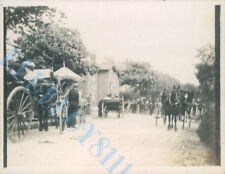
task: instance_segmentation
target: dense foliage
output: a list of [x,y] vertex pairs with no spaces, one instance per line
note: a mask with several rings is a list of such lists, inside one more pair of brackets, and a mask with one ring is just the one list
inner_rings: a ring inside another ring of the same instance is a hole
[[177,88],[179,85],[181,89],[186,90],[192,91],[196,93],[197,93],[197,87],[192,84],[186,83],[187,84],[182,84],[176,79],[167,74],[162,73],[154,70],[150,67],[152,66],[146,62],[125,62],[126,66],[121,70],[120,71],[120,83],[122,86],[125,85],[129,86],[131,88],[126,88],[126,90],[122,90],[120,95],[124,97],[125,101],[127,99],[131,100],[132,99],[136,99],[142,97],[151,98],[154,100],[160,96],[161,92],[166,88],[167,92],[171,92],[173,88],[174,84]]
[[199,135],[201,140],[212,147],[215,151],[217,145],[218,135],[216,132],[216,127],[215,120],[216,122],[215,105],[215,54],[214,49],[212,45],[207,45],[198,50],[198,52],[197,56],[200,60],[200,64],[199,62],[196,66],[197,71],[196,76],[200,83],[199,88],[201,92],[201,95],[200,95],[202,103],[204,103],[206,107],[206,112],[202,121],[197,131]]
[[128,85],[132,88],[135,93],[139,93],[140,96],[146,96],[149,92],[150,90],[154,88],[155,83],[156,83],[154,75],[150,65],[145,63],[138,63],[132,62],[126,65],[128,66],[123,70],[120,73],[120,84],[123,85]]
[[63,12],[58,14],[55,9],[50,8],[42,6],[37,7],[8,7],[6,10],[6,17],[7,29],[8,33],[13,30],[15,36],[12,45],[19,49],[21,53],[23,59],[31,61],[35,63],[35,68],[39,69],[48,68],[53,68],[54,71],[62,67],[64,61],[66,66],[79,75],[83,75],[89,72],[94,74],[98,69],[95,63],[91,63],[87,61],[83,61],[90,55],[86,48],[81,39],[79,32],[76,30],[69,29],[62,26],[59,21],[52,20],[56,13],[58,17],[64,18]]
[[48,22],[43,19],[45,17],[49,19],[51,19],[55,16],[56,10],[52,8],[50,8],[46,6],[32,6],[28,7],[7,7],[6,10],[6,22],[7,28],[8,30],[12,30],[16,33],[23,33],[27,30],[37,30],[40,26],[53,21],[49,20]]

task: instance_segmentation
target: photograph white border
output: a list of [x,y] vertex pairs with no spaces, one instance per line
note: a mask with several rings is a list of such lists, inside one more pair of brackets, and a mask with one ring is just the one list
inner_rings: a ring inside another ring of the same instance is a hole
[[[220,110],[221,114],[220,119],[220,127],[221,155],[221,166],[201,167],[202,166],[196,167],[135,167],[135,170],[129,171],[132,174],[145,174],[149,173],[153,174],[155,173],[160,174],[158,173],[167,174],[203,174],[201,173],[208,174],[225,174],[225,116],[224,118],[225,112],[225,67],[224,68],[225,62],[225,33],[224,35],[225,27],[225,8],[224,1],[207,1],[199,0],[198,3],[211,3],[215,5],[221,5],[221,16],[220,20],[221,24],[221,29],[220,40],[221,38],[220,48],[221,52],[220,57],[220,101],[220,105],[221,103]],[[100,174],[100,167],[92,168],[69,168],[17,168],[11,167],[3,168],[3,122],[3,97],[1,97],[0,100],[1,109],[0,110],[0,169],[0,173],[6,174],[13,173],[17,174],[22,173],[30,173],[28,174],[35,173],[39,174],[42,173],[52,173],[56,174],[60,173],[93,173]],[[13,0],[9,1],[2,0],[4,1],[0,1],[0,31],[1,35],[0,36],[0,57],[3,58],[3,40],[4,36],[3,27],[3,8],[9,6],[30,6],[45,5],[49,6],[54,5],[55,1],[54,0],[44,1],[39,1],[35,0],[31,1],[18,1]],[[4,84],[3,77],[3,68],[0,68],[0,96],[3,96],[3,82]],[[163,3],[168,3],[179,2],[177,1],[151,1],[151,3],[161,3],[163,6]],[[71,2],[71,0],[65,0],[61,1],[56,1],[61,3],[63,4],[68,2]],[[181,3],[191,2],[195,3],[197,1],[186,1],[182,0]],[[93,0],[89,1],[86,1],[91,3],[96,2]],[[129,0],[124,0],[124,2],[129,3]],[[76,1],[79,3],[79,0]],[[105,0],[98,0],[103,1]]]

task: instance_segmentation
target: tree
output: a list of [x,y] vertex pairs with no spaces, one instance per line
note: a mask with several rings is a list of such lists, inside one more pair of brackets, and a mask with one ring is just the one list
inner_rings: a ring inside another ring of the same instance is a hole
[[31,33],[32,31],[36,31],[45,26],[56,22],[60,22],[62,18],[66,18],[65,17],[64,13],[56,11],[54,8],[50,8],[46,6],[30,6],[28,7],[7,7],[5,8],[6,30],[6,36],[7,52],[11,51],[11,47],[15,45],[14,42],[18,37]]
[[172,90],[174,85],[177,86],[182,84],[179,81],[173,77],[169,76],[171,75],[166,74],[156,71],[154,73],[156,77],[157,85],[158,87],[156,88],[160,91],[162,91],[164,89],[169,89],[170,92]]
[[215,59],[215,54],[214,49],[212,45],[208,44],[209,45],[206,45],[200,49],[196,50],[198,51],[197,57],[200,61],[200,63],[196,64],[196,67],[197,71],[196,76],[200,83],[199,88],[202,93],[202,100],[205,102],[209,102],[207,101],[214,102],[215,92],[215,87],[214,89],[215,81],[215,69],[214,65]]
[[[49,19],[53,18],[55,15],[56,11],[54,8],[50,8],[46,6],[31,6],[29,7],[7,7],[6,10],[6,25],[8,30],[11,30],[15,32],[16,33],[23,33],[27,30],[34,30],[43,25],[47,22],[43,20],[44,16],[48,18]],[[63,16],[64,18],[64,13],[60,13],[62,18]]]
[[55,24],[46,24],[45,26],[40,26],[38,30],[32,31],[29,34],[25,33],[15,41],[16,47],[20,49],[22,57],[35,63],[36,68],[53,68],[54,71],[58,69],[63,66],[63,61],[65,61],[66,66],[76,73],[80,75],[86,74],[86,72],[95,71],[96,68],[92,65],[90,66],[82,60],[88,56],[88,52],[80,37],[79,31],[61,27]]
[[124,84],[131,86],[134,90],[135,92],[139,92],[140,94],[140,96],[146,96],[149,90],[152,89],[155,84],[155,80],[154,75],[152,70],[151,72],[151,67],[149,64],[142,62],[144,63],[140,63],[132,62],[127,65],[126,69],[122,70],[120,73],[120,84],[122,85],[126,85]]
[[181,89],[182,89],[189,91],[193,91],[196,95],[198,92],[198,87],[190,83],[185,83],[187,84],[181,84]]
[[219,137],[216,131],[216,127],[215,120],[216,117],[215,110],[215,64],[214,66],[215,60],[215,55],[214,48],[212,45],[208,44],[197,50],[198,54],[197,53],[197,58],[201,61],[196,66],[197,71],[196,76],[200,83],[199,88],[201,92],[201,95],[200,95],[202,103],[206,106],[206,112],[202,121],[197,131],[199,135],[201,140],[212,147],[215,151],[217,156],[217,159],[219,159],[219,155],[217,151],[216,150]]

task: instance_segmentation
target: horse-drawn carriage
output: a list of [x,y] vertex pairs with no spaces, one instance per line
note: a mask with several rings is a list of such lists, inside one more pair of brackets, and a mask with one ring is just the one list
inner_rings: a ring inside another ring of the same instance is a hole
[[163,120],[164,124],[165,124],[167,116],[168,116],[168,129],[170,129],[170,127],[173,127],[173,121],[175,125],[175,130],[177,129],[176,126],[177,119],[178,119],[183,122],[183,129],[186,122],[190,128],[192,122],[198,120],[203,114],[203,110],[202,106],[199,101],[195,101],[194,93],[189,91],[174,89],[174,90],[169,96],[165,96],[165,95],[161,98],[162,104],[162,110]]
[[[45,69],[35,70],[29,71],[28,66],[25,68],[20,68],[16,70],[13,70],[9,63],[7,66],[7,124],[7,133],[10,140],[14,142],[17,142],[22,140],[29,129],[30,129],[33,122],[39,120],[40,124],[38,130],[43,129],[47,130],[48,116],[54,116],[60,129],[61,134],[63,130],[64,124],[63,120],[65,120],[67,116],[67,109],[68,101],[63,94],[62,86],[59,81],[62,80],[56,78],[53,72],[49,69]],[[13,66],[14,68],[17,66]]]
[[107,117],[108,113],[108,112],[112,111],[117,112],[117,117],[120,118],[120,115],[122,111],[123,103],[121,98],[116,98],[106,97],[108,98],[104,98],[99,101],[98,108],[98,116],[101,117]]

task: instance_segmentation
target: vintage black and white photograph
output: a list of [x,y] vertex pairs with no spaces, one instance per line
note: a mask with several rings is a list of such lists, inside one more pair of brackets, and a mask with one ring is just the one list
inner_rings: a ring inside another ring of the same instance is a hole
[[78,168],[80,173],[117,174],[132,174],[147,173],[147,167],[208,167],[221,165],[220,114],[220,49],[220,17],[221,7],[210,2],[178,1],[64,1],[56,1],[48,5],[11,5],[3,7],[4,33],[4,57],[1,61],[1,67],[4,71],[4,132],[4,167],[21,168]]

